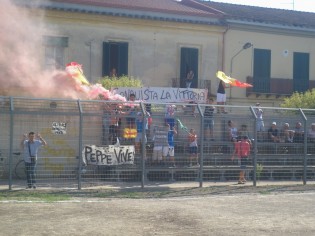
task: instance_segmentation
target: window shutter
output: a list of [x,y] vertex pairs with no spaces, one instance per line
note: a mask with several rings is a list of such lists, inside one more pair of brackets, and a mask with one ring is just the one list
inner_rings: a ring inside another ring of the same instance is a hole
[[294,52],[293,71],[293,90],[299,92],[304,92],[309,89],[309,53],[306,53]]
[[102,76],[109,76],[110,72],[110,43],[106,42],[103,42],[103,53],[102,70]]
[[118,64],[118,76],[127,75],[128,75],[128,43],[119,43],[119,50],[118,48],[119,53]]
[[254,49],[254,78],[253,80],[254,86],[253,88],[254,92],[270,93],[270,86],[271,66],[271,50],[261,49]]

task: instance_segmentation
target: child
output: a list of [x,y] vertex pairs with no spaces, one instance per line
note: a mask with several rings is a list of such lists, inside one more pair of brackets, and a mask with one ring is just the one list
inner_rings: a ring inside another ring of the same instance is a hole
[[165,115],[165,123],[168,123],[169,125],[172,130],[175,125],[175,118],[176,106],[174,105],[168,105],[166,106]]
[[235,127],[235,123],[233,121],[229,120],[228,123],[228,140],[232,141],[233,143],[235,139],[236,140],[239,141],[238,133],[238,129]]
[[245,174],[246,166],[248,165],[248,161],[250,150],[250,144],[247,136],[243,136],[241,141],[235,142],[235,149],[232,157],[232,161],[234,159],[234,155],[237,154],[240,164],[240,172],[238,184],[244,184],[246,183]]
[[197,135],[194,129],[190,129],[190,131],[188,137],[189,141],[189,145],[190,159],[189,157],[190,165],[188,166],[192,166],[192,163],[194,159],[196,161],[196,165],[199,166],[198,159],[198,148],[197,139]]

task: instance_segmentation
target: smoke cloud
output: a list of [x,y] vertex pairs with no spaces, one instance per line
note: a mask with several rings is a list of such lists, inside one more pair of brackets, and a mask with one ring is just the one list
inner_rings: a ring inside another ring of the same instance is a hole
[[30,8],[25,8],[14,4],[9,0],[1,0],[0,16],[1,14],[0,27],[0,96],[23,96],[45,98],[71,98],[75,99],[79,98],[84,99],[91,98],[91,88],[77,89],[78,85],[65,71],[51,70],[44,70],[44,56],[43,37],[45,34],[45,25],[37,19],[41,18],[38,10]]

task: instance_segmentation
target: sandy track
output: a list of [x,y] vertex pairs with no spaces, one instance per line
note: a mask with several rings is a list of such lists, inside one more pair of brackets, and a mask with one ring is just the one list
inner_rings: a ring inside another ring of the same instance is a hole
[[124,235],[315,235],[315,192],[298,193],[246,194],[220,195],[197,197],[186,197],[159,199],[84,199],[80,198],[80,201],[58,202],[53,203],[5,202],[0,203],[1,220],[0,225],[0,235]]

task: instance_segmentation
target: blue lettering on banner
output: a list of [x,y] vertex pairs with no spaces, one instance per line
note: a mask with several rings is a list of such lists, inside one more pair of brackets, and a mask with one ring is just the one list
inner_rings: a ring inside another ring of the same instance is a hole
[[140,100],[148,102],[153,102],[151,101],[158,102],[182,102],[193,101],[197,103],[205,103],[207,98],[208,93],[208,89],[194,89],[180,88],[148,87],[141,88],[117,88],[113,89],[114,92],[119,94],[127,98],[132,93],[136,95],[136,100]]

